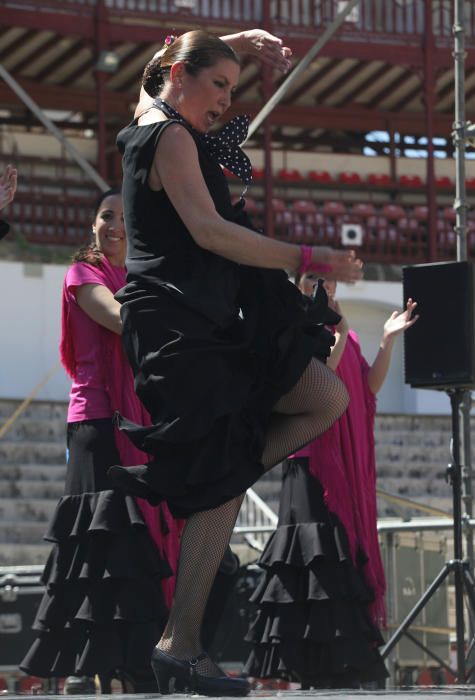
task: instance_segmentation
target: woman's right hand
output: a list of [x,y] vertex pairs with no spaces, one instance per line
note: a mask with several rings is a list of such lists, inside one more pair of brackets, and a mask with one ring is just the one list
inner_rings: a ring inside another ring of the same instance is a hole
[[323,277],[328,277],[335,280],[348,283],[353,283],[363,278],[363,263],[360,259],[356,257],[355,251],[346,249],[339,250],[324,246],[312,246],[312,256],[311,263],[309,268],[320,274]]

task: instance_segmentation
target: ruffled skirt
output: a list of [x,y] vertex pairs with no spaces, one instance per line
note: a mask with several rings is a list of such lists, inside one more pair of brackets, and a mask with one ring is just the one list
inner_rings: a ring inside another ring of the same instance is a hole
[[136,392],[152,418],[152,426],[142,428],[119,418],[119,426],[140,449],[156,457],[140,478],[159,498],[165,499],[174,517],[186,517],[194,512],[215,507],[245,492],[264,473],[261,461],[271,412],[278,399],[294,386],[314,355],[326,357],[331,343],[331,335],[323,328],[328,312],[326,296],[322,289],[317,303],[311,305],[282,272],[242,268],[242,287],[236,312],[225,322],[212,318],[212,309],[203,308],[203,314],[186,305],[186,301],[161,288],[143,290],[129,285],[116,296],[122,304],[123,338],[125,350],[134,372]]
[[70,493],[60,499],[45,539],[53,543],[42,577],[45,590],[33,627],[39,635],[19,666],[24,672],[41,677],[60,677],[70,675],[118,675],[124,671],[135,673],[143,671],[148,673],[151,653],[162,633],[168,614],[160,581],[173,573],[151,538],[135,499],[103,487],[107,482],[106,471],[117,456],[115,447],[111,419],[68,424],[68,439],[70,458],[68,464],[67,487]]
[[363,682],[383,680],[388,675],[377,648],[383,641],[379,631],[372,623],[367,610],[374,596],[364,581],[362,570],[363,556],[354,564],[351,559],[346,534],[340,522],[328,512],[320,485],[306,470],[291,461],[284,477],[279,525],[271,537],[259,561],[264,570],[264,576],[251,599],[258,607],[258,613],[245,638],[254,645],[245,667],[247,674],[257,677],[279,677],[302,683],[304,687],[354,687]]
[[41,577],[46,589],[39,607],[33,628],[38,632],[38,637],[19,667],[27,673],[42,677],[77,675],[113,674],[117,669],[135,671],[147,668],[153,647],[161,636],[167,616],[160,584],[162,578],[171,574],[166,562],[161,561],[156,548],[149,536],[138,507],[133,499],[111,491],[64,497],[59,503],[46,539],[55,543]]

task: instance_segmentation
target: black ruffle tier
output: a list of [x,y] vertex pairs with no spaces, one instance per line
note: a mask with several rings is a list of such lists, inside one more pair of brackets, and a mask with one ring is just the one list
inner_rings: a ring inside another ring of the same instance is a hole
[[384,642],[370,618],[367,610],[374,596],[363,579],[363,554],[354,565],[350,556],[346,534],[338,519],[325,511],[321,486],[315,481],[314,489],[318,495],[322,517],[321,521],[280,524],[271,537],[259,561],[266,572],[251,599],[258,607],[258,612],[245,639],[254,645],[245,667],[246,674],[260,678],[281,678],[302,683],[303,687],[354,687],[363,682],[384,680],[388,674],[377,648]]
[[60,500],[45,540],[55,543],[45,566],[42,581],[46,588],[33,627],[39,635],[19,667],[27,673],[41,677],[58,677],[73,675],[115,674],[117,670],[135,672],[148,668],[151,653],[164,628],[167,616],[160,580],[172,574],[168,562],[162,559],[148,532],[138,507],[133,499],[112,490],[65,497]]

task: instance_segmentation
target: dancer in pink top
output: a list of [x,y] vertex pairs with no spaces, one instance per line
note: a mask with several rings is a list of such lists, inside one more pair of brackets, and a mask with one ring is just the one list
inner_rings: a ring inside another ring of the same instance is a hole
[[46,539],[54,543],[43,577],[46,589],[34,626],[40,634],[20,666],[28,673],[43,677],[68,676],[67,687],[70,692],[88,691],[94,675],[101,677],[102,692],[107,691],[112,677],[120,677],[127,692],[146,692],[154,687],[147,684],[151,673],[143,659],[149,656],[163,630],[172,596],[179,546],[179,524],[171,516],[165,503],[155,508],[145,501],[124,496],[112,490],[105,473],[112,464],[130,465],[147,458],[114,428],[113,415],[117,411],[144,426],[151,420],[135,394],[132,373],[122,351],[120,306],[113,296],[125,283],[125,262],[126,243],[120,190],[109,190],[98,199],[93,226],[93,241],[74,256],[63,285],[61,362],[72,379],[67,421],[68,460],[64,495],[58,505]]
[[[376,529],[376,474],[374,444],[374,422],[377,394],[387,374],[395,338],[418,319],[413,315],[416,305],[410,298],[403,312],[394,311],[385,323],[378,353],[371,367],[364,359],[356,333],[350,329],[335,298],[336,282],[326,281],[325,285],[330,305],[342,318],[334,330],[335,343],[327,363],[345,384],[350,398],[347,410],[326,432],[287,460],[284,466],[278,528],[269,541],[259,561],[266,572],[253,598],[260,608],[247,637],[255,645],[246,666],[247,672],[256,677],[281,677],[300,682],[304,689],[312,687],[357,687],[363,682],[383,680],[387,674],[377,649],[382,642],[379,630],[385,623],[384,602],[385,582]],[[300,279],[300,289],[310,295],[316,279],[311,274]]]

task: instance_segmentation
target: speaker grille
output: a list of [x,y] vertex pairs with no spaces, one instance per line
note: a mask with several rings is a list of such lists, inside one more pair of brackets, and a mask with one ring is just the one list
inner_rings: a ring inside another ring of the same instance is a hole
[[418,303],[419,320],[404,334],[404,348],[405,382],[415,387],[445,389],[452,387],[475,388],[474,289],[474,267],[470,261],[418,265],[403,268],[403,284],[404,304],[410,296]]

